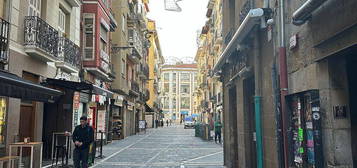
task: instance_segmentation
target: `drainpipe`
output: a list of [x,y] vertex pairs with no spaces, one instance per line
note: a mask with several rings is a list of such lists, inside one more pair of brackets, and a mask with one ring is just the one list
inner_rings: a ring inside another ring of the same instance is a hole
[[283,145],[284,160],[284,164],[285,168],[289,168],[288,159],[288,145],[287,128],[288,130],[287,121],[287,113],[286,100],[285,98],[288,93],[288,89],[287,68],[286,56],[285,39],[285,16],[284,11],[285,13],[284,6],[285,8],[284,0],[279,0],[279,9],[280,7],[279,14],[280,23],[279,44],[279,63],[280,93],[281,99],[280,99],[282,123]]
[[261,92],[261,65],[260,50],[259,29],[256,30],[257,34],[255,38],[254,39],[254,66],[255,86],[255,94],[254,98],[255,106],[255,117],[256,137],[256,144],[257,164],[257,168],[263,168],[263,147],[262,138],[261,109],[261,103],[262,99]]
[[299,26],[303,24],[309,19],[310,19],[313,11],[314,11],[325,2],[328,0],[307,0],[302,6],[293,13],[292,19],[293,21],[291,22],[295,25]]

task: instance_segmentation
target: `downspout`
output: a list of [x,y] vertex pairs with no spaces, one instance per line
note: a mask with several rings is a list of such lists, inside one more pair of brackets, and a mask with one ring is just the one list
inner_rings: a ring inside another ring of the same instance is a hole
[[291,22],[295,25],[299,26],[303,24],[309,19],[310,19],[313,11],[314,11],[326,1],[328,0],[307,0],[302,6],[293,13],[292,19],[293,21]]
[[285,12],[284,8],[285,8],[284,0],[279,0],[279,9],[280,7],[279,14],[280,25],[279,42],[279,66],[280,92],[280,96],[281,114],[283,141],[284,164],[285,168],[289,168],[288,147],[288,140],[287,131],[288,127],[287,122],[287,113],[286,100],[285,98],[288,93],[288,88],[287,69],[285,41]]
[[256,137],[256,144],[257,164],[257,168],[263,168],[263,147],[262,138],[261,109],[261,103],[262,99],[261,92],[261,63],[260,48],[259,29],[256,30],[257,34],[254,40],[254,51],[253,49],[254,55],[254,66],[255,86],[255,94],[254,98],[255,106],[255,117]]
[[[255,108],[255,118],[256,140],[256,146],[257,164],[257,168],[263,168],[263,145],[262,124],[261,115],[262,107],[261,109],[262,95],[262,86],[261,63],[261,59],[260,46],[261,48],[260,42],[260,38],[259,29],[258,27],[256,31],[257,33],[254,39],[254,65],[255,87],[255,94],[254,98]],[[269,6],[269,0],[264,0],[263,8],[268,8]],[[261,28],[265,28],[266,26],[264,17],[260,20],[262,20]]]

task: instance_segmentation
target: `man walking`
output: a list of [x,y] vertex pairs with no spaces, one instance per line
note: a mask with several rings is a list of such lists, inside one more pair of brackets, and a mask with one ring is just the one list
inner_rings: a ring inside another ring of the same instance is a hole
[[219,121],[215,121],[214,125],[215,133],[215,141],[217,144],[217,137],[220,144],[221,142],[221,133],[222,125],[220,121],[218,120]]
[[80,125],[76,126],[74,131],[73,134],[73,141],[75,145],[74,154],[73,153],[74,167],[77,168],[88,168],[88,162],[89,148],[90,144],[94,141],[94,132],[92,127],[88,125],[86,116],[82,116],[80,119]]
[[158,128],[159,122],[156,118],[155,123],[155,128]]
[[169,120],[166,120],[167,128],[169,125]]

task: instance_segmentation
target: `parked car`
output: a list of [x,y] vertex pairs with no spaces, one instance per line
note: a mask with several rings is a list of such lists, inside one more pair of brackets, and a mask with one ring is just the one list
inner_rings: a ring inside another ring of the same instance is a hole
[[193,121],[185,121],[184,124],[184,129],[190,128],[194,128],[194,124],[195,125]]

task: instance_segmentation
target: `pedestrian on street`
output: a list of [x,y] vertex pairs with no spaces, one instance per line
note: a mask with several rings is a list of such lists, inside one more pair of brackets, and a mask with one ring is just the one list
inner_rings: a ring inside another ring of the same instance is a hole
[[170,118],[170,127],[172,124],[172,120]]
[[221,145],[221,133],[222,125],[220,121],[218,120],[219,121],[215,121],[214,125],[215,133],[215,141],[217,144],[217,137],[219,142]]
[[169,126],[169,122],[170,121],[166,120],[167,128]]
[[94,132],[92,127],[88,125],[86,116],[82,116],[80,119],[80,125],[76,126],[74,131],[73,134],[73,141],[75,145],[75,148],[73,153],[74,167],[77,168],[88,168],[88,162],[89,148],[90,144],[94,141]]
[[156,118],[155,123],[155,128],[158,128],[159,122]]
[[161,127],[165,126],[164,125],[164,123],[162,119],[161,121]]

